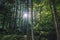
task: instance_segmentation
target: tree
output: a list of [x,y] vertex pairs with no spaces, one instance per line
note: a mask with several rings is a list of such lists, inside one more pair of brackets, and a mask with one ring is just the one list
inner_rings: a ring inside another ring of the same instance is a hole
[[57,36],[57,40],[60,40],[60,36],[58,26],[58,16],[56,6],[56,2],[53,0],[51,0],[51,5],[53,6],[51,6],[53,19],[54,21],[54,25],[56,29]]

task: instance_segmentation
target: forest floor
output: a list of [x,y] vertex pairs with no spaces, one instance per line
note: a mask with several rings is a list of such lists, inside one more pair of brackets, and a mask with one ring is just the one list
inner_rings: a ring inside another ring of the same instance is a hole
[[24,40],[24,36],[22,36],[13,34],[11,35],[0,35],[0,40]]

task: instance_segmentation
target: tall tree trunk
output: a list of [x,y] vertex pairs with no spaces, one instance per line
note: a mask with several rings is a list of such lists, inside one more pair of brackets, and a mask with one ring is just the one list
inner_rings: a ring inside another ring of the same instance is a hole
[[18,12],[18,0],[16,0],[16,9],[15,20],[15,25],[14,28],[16,32],[17,26],[17,18],[18,14],[17,16]]
[[33,23],[33,0],[31,0],[31,25],[32,23],[31,27],[32,39],[33,40],[34,40],[33,29],[34,24]]
[[[27,16],[26,23],[27,21],[26,27],[27,25],[27,40],[29,40],[28,28],[28,18]],[[27,14],[29,14],[29,0],[25,0],[27,1],[27,6],[26,4],[27,10]]]
[[20,10],[19,19],[19,28],[21,28],[21,0],[19,1],[20,3],[19,2],[20,7],[19,12]]
[[2,27],[2,29],[4,29],[5,23],[5,13],[4,15]]
[[54,28],[55,26],[57,36],[57,40],[60,40],[60,35],[59,37],[60,33],[59,35],[58,25],[58,21],[57,12],[55,1],[56,0],[51,0],[50,2],[51,6],[50,4],[51,8],[50,6],[52,13],[54,24]]

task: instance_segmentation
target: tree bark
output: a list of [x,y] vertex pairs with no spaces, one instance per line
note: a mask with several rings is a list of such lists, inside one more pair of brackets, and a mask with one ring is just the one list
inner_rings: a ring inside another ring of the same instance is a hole
[[60,33],[59,35],[58,25],[58,21],[57,12],[55,1],[56,0],[51,0],[50,3],[51,8],[50,6],[52,14],[52,15],[54,23],[54,28],[55,26],[57,36],[57,40],[60,40],[60,35],[59,37]]
[[33,0],[31,0],[31,23],[32,21],[31,25],[32,23],[31,28],[32,40],[34,40],[33,28],[34,25],[33,20]]

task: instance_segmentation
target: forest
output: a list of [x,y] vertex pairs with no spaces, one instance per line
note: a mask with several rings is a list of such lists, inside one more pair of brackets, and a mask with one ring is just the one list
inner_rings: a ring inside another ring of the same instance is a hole
[[0,40],[60,40],[60,0],[0,0]]

